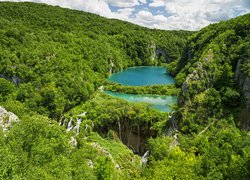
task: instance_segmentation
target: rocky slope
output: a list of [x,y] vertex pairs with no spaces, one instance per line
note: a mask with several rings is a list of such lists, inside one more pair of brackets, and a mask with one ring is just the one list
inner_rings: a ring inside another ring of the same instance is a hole
[[183,125],[185,124],[194,123],[198,125],[206,124],[211,121],[212,118],[220,119],[221,118],[228,118],[232,115],[237,125],[245,129],[249,129],[250,115],[250,111],[249,107],[250,101],[249,97],[250,93],[250,59],[250,52],[249,48],[250,36],[250,13],[241,17],[211,25],[194,34],[190,39],[180,60],[177,64],[177,71],[178,73],[176,77],[177,85],[181,86],[182,90],[179,97],[179,105],[183,108],[180,113]]
[[11,126],[15,123],[19,121],[19,119],[14,113],[10,112],[9,112],[4,108],[0,106],[0,126],[2,129],[4,134],[7,130],[8,131],[9,128],[11,128]]

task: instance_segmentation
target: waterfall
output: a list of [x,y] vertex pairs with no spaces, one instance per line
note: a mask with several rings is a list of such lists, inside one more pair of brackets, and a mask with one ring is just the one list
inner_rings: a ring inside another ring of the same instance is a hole
[[76,130],[76,135],[78,135],[80,131],[80,125],[82,120],[83,119],[79,118],[77,120],[76,127],[75,125],[74,130]]
[[178,128],[178,127],[175,120],[176,118],[175,114],[174,113],[173,111],[171,116],[170,114],[169,116],[169,120],[172,126],[172,128],[175,132]]
[[102,92],[104,91],[104,86],[103,85],[99,87],[98,90]]
[[121,126],[120,121],[118,121],[119,133],[119,137],[122,142],[121,133]]
[[173,140],[171,144],[170,145],[169,151],[170,149],[170,151],[175,147],[179,145],[178,138],[178,132],[176,131],[173,137]]
[[112,75],[114,65],[112,61],[111,60],[110,67],[110,75]]
[[67,127],[67,132],[68,132],[73,128],[72,123],[72,119],[70,119],[70,120]]
[[86,124],[85,127],[85,132],[88,128],[88,124]]
[[172,126],[171,128],[170,126],[167,132],[167,136],[172,136],[174,131],[173,130]]
[[72,136],[70,141],[69,142],[71,145],[76,146],[77,146],[77,141],[75,137],[73,136]]
[[[130,125],[130,127],[128,139],[128,145],[130,145],[130,141],[132,128],[132,125]],[[135,152],[135,151],[134,150],[134,152]]]
[[140,166],[141,168],[143,164],[147,164],[149,152],[150,151],[146,151],[142,157],[140,162]]
[[138,133],[137,140],[137,152],[140,152],[140,126],[138,123],[137,128]]

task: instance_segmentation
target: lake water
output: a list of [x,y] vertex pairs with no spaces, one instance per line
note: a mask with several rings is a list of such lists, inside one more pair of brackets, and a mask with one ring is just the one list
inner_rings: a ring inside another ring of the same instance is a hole
[[172,108],[172,105],[176,104],[177,98],[176,96],[171,96],[145,95],[126,94],[119,93],[107,91],[105,91],[105,93],[114,97],[120,98],[126,100],[130,102],[137,102],[146,103],[150,105],[153,108],[160,111],[165,112],[171,112]]
[[171,76],[167,74],[166,68],[162,67],[150,66],[140,66],[142,67],[137,67],[129,68],[125,70],[118,73],[112,74],[108,79],[109,81],[119,83],[123,85],[138,86],[152,85],[167,84],[173,84],[174,82],[174,78]]
[[[109,81],[119,83],[123,85],[138,86],[152,85],[156,85],[173,84],[174,82],[174,78],[169,75],[164,67],[146,66],[140,66],[142,67],[137,67],[129,68],[125,70],[118,73],[116,73],[112,75],[108,78]],[[171,112],[172,110],[172,105],[176,104],[177,100],[177,96],[171,96],[149,95],[145,95],[125,94],[107,91],[105,91],[105,93],[111,95],[111,96],[124,99],[130,102],[140,102],[147,103],[153,108],[163,112]]]

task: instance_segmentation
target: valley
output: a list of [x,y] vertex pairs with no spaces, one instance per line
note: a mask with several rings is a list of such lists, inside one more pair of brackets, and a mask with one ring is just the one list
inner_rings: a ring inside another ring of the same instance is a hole
[[250,13],[228,20],[213,24],[196,31],[150,29],[115,19],[108,19],[91,13],[31,2],[0,2],[0,171],[0,179],[249,179],[250,175],[250,125],[249,98],[250,86],[249,82],[250,72]]

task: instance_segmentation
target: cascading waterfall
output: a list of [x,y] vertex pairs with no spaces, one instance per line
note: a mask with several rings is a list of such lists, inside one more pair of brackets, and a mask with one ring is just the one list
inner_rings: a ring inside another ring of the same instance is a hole
[[79,118],[77,120],[76,126],[74,128],[75,132],[76,130],[76,135],[78,135],[80,131],[80,125],[82,120],[83,119]]
[[114,65],[112,61],[111,60],[110,67],[110,75],[112,75]]
[[122,142],[121,131],[121,126],[120,121],[118,121],[119,133],[119,137]]
[[140,152],[140,126],[138,123],[137,128],[137,134],[138,132],[137,141],[137,152]]
[[73,127],[72,123],[72,119],[71,118],[68,124],[67,129],[66,131],[69,132]]
[[[80,126],[82,121],[82,117],[86,116],[86,113],[88,112],[83,112],[82,114],[76,115],[80,118],[77,118],[77,121],[75,127],[73,127],[72,121],[72,117],[68,123],[67,128],[66,132],[67,131],[68,132],[73,129],[74,130],[75,130],[77,136],[79,134],[80,130]],[[64,119],[63,124],[65,126],[66,121]]]
[[146,151],[142,157],[140,163],[141,168],[143,164],[147,164],[149,153],[149,151]]

